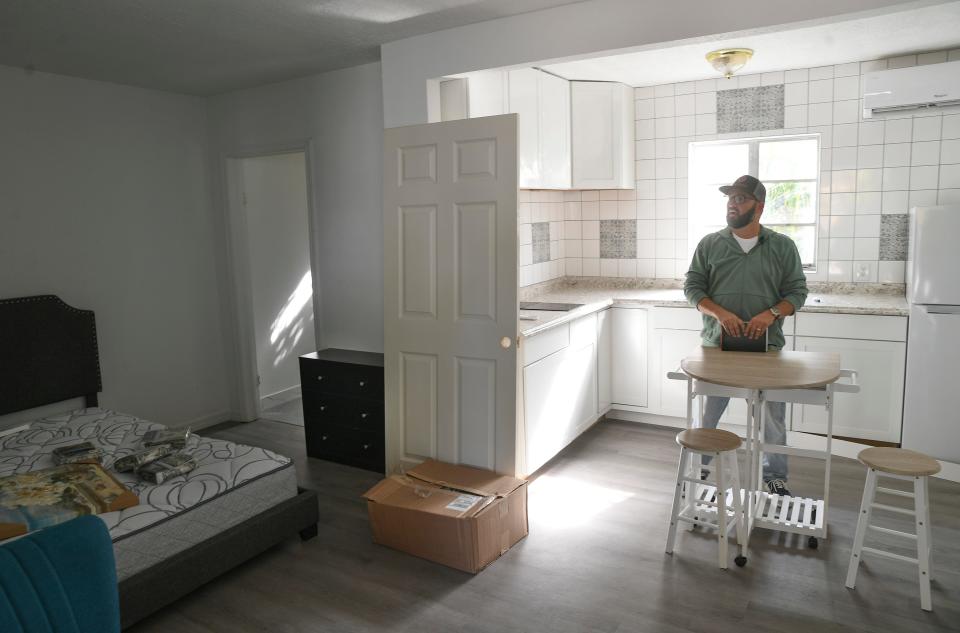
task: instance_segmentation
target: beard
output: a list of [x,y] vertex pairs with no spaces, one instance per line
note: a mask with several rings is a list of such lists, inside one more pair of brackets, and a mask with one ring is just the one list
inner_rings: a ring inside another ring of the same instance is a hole
[[735,216],[727,215],[727,221],[728,227],[732,229],[739,229],[745,227],[753,221],[756,210],[756,204],[754,204],[749,212],[745,212]]

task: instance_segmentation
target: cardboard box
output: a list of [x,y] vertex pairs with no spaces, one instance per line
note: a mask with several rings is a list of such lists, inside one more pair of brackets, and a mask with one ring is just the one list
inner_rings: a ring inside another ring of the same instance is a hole
[[499,557],[528,533],[526,481],[484,470],[429,460],[401,475],[390,475],[365,493],[374,542],[471,573],[477,573]]

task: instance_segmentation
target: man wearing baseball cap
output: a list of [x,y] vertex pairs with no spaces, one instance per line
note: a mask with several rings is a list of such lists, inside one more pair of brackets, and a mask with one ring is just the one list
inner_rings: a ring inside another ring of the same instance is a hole
[[[719,347],[721,330],[732,336],[767,337],[768,349],[779,350],[784,346],[782,319],[803,306],[808,292],[797,245],[787,236],[760,225],[767,189],[757,178],[745,174],[730,185],[718,188],[726,197],[726,228],[706,236],[699,242],[686,277],[684,288],[686,299],[703,314],[702,342],[704,346]],[[787,455],[764,453],[763,479],[771,493],[787,496]],[[785,404],[781,402],[766,402],[765,443],[782,445],[786,443]],[[716,428],[730,398],[707,396],[702,423],[705,427]]]

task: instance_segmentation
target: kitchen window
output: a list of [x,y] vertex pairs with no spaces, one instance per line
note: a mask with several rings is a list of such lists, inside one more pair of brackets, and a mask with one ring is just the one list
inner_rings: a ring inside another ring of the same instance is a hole
[[733,183],[740,175],[749,174],[758,178],[767,188],[766,202],[761,222],[764,226],[791,237],[797,245],[804,271],[815,272],[817,257],[819,182],[819,135],[797,135],[691,143],[689,152],[688,235],[688,259],[692,257],[698,243],[705,235],[725,227],[726,199],[717,187]]

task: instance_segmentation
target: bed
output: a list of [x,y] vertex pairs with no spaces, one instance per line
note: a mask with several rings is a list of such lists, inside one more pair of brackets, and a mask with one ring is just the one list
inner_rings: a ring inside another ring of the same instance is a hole
[[[139,496],[140,505],[99,515],[109,528],[117,564],[122,627],[129,626],[235,566],[296,534],[306,541],[317,534],[318,508],[316,492],[298,488],[292,460],[269,450],[193,435],[185,448],[198,460],[198,467],[187,475],[156,486],[146,483],[127,473],[111,473]],[[108,470],[115,460],[140,448],[143,433],[163,426],[131,415],[98,407],[101,384],[94,312],[71,307],[54,295],[0,299],[0,416],[82,397],[87,406],[32,421],[19,431],[0,437],[0,476],[22,473],[53,466],[51,451],[58,446],[84,441],[93,442],[103,452],[103,464]]]

